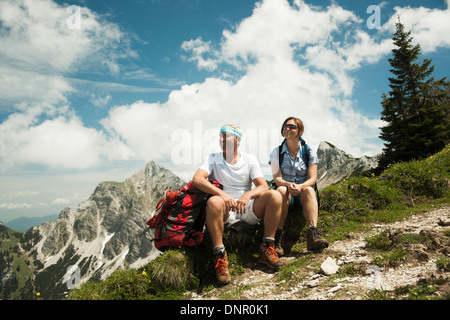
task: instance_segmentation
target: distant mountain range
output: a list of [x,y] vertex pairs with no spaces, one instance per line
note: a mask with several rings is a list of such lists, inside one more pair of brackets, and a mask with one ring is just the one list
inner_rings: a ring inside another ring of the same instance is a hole
[[52,214],[54,215],[49,215],[41,217],[21,217],[5,222],[2,224],[10,229],[21,232],[24,232],[33,227],[38,226],[45,222],[56,219],[59,215],[57,214]]
[[[147,227],[146,222],[152,215],[159,200],[164,197],[167,189],[177,190],[186,183],[170,171],[151,161],[145,167],[123,182],[101,182],[88,199],[80,203],[76,211],[66,207],[56,218],[29,229],[22,224],[18,227],[17,223],[28,219],[17,219],[15,227],[11,222],[3,224],[8,228],[26,230],[20,237],[7,231],[4,227],[0,228],[0,248],[8,248],[8,253],[0,256],[0,299],[9,299],[13,298],[30,299],[37,291],[43,299],[61,299],[68,290],[74,273],[78,275],[78,283],[83,283],[91,279],[103,280],[118,268],[135,268],[145,265],[161,253],[154,247],[152,231]],[[354,158],[331,144],[323,141],[317,151],[319,159],[319,189],[353,175],[366,173],[376,167],[376,158]]]

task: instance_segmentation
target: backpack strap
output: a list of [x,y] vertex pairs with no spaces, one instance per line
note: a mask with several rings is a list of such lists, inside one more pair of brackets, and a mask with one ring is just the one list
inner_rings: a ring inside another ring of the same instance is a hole
[[[299,138],[302,148],[302,158],[307,168],[309,167],[310,149],[303,138],[301,137]],[[283,144],[287,143],[285,138],[281,144],[280,143],[279,150],[279,166],[281,171],[281,164],[283,163],[284,157],[284,153],[282,153],[282,150]],[[318,203],[318,207],[320,207],[320,198],[317,186],[317,180],[315,184],[313,187],[314,188],[316,192],[316,196]]]
[[[310,150],[309,146],[306,144],[305,140],[301,137],[300,136],[300,141],[302,148],[302,158],[308,169],[309,164]],[[279,166],[281,170],[281,164],[283,163],[284,157],[284,153],[282,153],[282,150],[283,144],[287,143],[285,138],[281,144],[280,143],[279,150]]]
[[300,140],[302,147],[302,157],[308,169],[309,164],[310,150],[309,146],[306,144],[305,140],[301,137],[300,136]]

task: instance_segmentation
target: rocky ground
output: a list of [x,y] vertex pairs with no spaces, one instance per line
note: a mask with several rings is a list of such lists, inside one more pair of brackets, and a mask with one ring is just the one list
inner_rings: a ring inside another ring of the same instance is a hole
[[[450,259],[450,237],[442,232],[450,229],[450,206],[410,217],[396,223],[379,225],[372,224],[370,232],[349,235],[348,239],[334,242],[326,249],[319,253],[310,253],[305,250],[301,252],[292,252],[289,256],[281,258],[287,263],[306,256],[308,262],[295,269],[287,280],[280,280],[277,273],[259,264],[247,265],[243,274],[233,277],[232,282],[226,286],[215,288],[200,295],[192,292],[190,298],[195,300],[216,299],[277,300],[347,300],[374,299],[373,293],[393,298],[402,298],[399,288],[413,288],[423,284],[438,283],[436,292],[430,293],[430,297],[446,298],[450,296],[449,278],[450,274],[450,266],[438,269],[435,261],[440,258]],[[390,237],[393,241],[406,234],[422,234],[427,239],[425,243],[402,243],[401,247],[406,250],[407,256],[399,265],[378,267],[373,261],[381,252],[368,248],[366,238],[376,235],[388,229]]]

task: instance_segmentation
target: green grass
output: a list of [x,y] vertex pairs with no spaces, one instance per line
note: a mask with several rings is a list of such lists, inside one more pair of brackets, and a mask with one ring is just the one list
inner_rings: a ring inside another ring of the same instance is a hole
[[436,260],[436,265],[438,269],[443,271],[448,272],[450,271],[450,260],[449,258],[441,257]]
[[369,300],[449,300],[450,296],[446,295],[442,296],[437,296],[436,293],[438,291],[438,287],[445,285],[449,279],[439,278],[424,281],[418,285],[410,285],[402,287],[397,288],[393,291],[387,291],[378,289],[372,290],[366,294],[365,298]]
[[401,248],[393,248],[393,249],[386,252],[381,252],[378,256],[374,258],[372,263],[379,266],[388,267],[395,267],[399,266],[402,262],[404,262],[407,256],[407,252],[405,249]]
[[10,269],[13,274],[9,278],[0,288],[0,296],[4,295],[15,299],[19,294],[18,289],[23,288],[32,276],[32,271],[29,260],[21,252],[18,245],[22,236],[22,233],[0,226],[0,270]]
[[392,240],[391,242],[389,231],[386,230],[378,234],[374,234],[370,236],[365,239],[366,243],[366,247],[374,249],[383,250],[388,250],[392,245]]
[[367,230],[364,226],[368,223],[390,223],[404,218],[419,212],[427,211],[433,206],[439,207],[448,204],[450,199],[450,145],[434,156],[423,160],[396,164],[386,170],[380,176],[354,177],[323,189],[320,193],[321,199],[321,205],[319,219],[322,233],[327,234],[331,241],[343,239],[350,232],[357,232]]
[[187,255],[178,250],[171,250],[160,256],[151,263],[137,270],[118,270],[102,282],[88,282],[82,285],[79,289],[75,289],[70,292],[66,299],[69,300],[147,300],[170,299],[172,300],[183,299],[184,292],[195,289],[198,284],[198,280],[191,274],[190,262]]

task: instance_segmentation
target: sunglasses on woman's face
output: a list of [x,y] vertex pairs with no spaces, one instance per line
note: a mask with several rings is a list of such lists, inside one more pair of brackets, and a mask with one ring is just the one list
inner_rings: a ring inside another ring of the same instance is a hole
[[283,126],[283,130],[287,129],[288,127],[290,130],[297,129],[297,126],[296,125],[288,124]]

